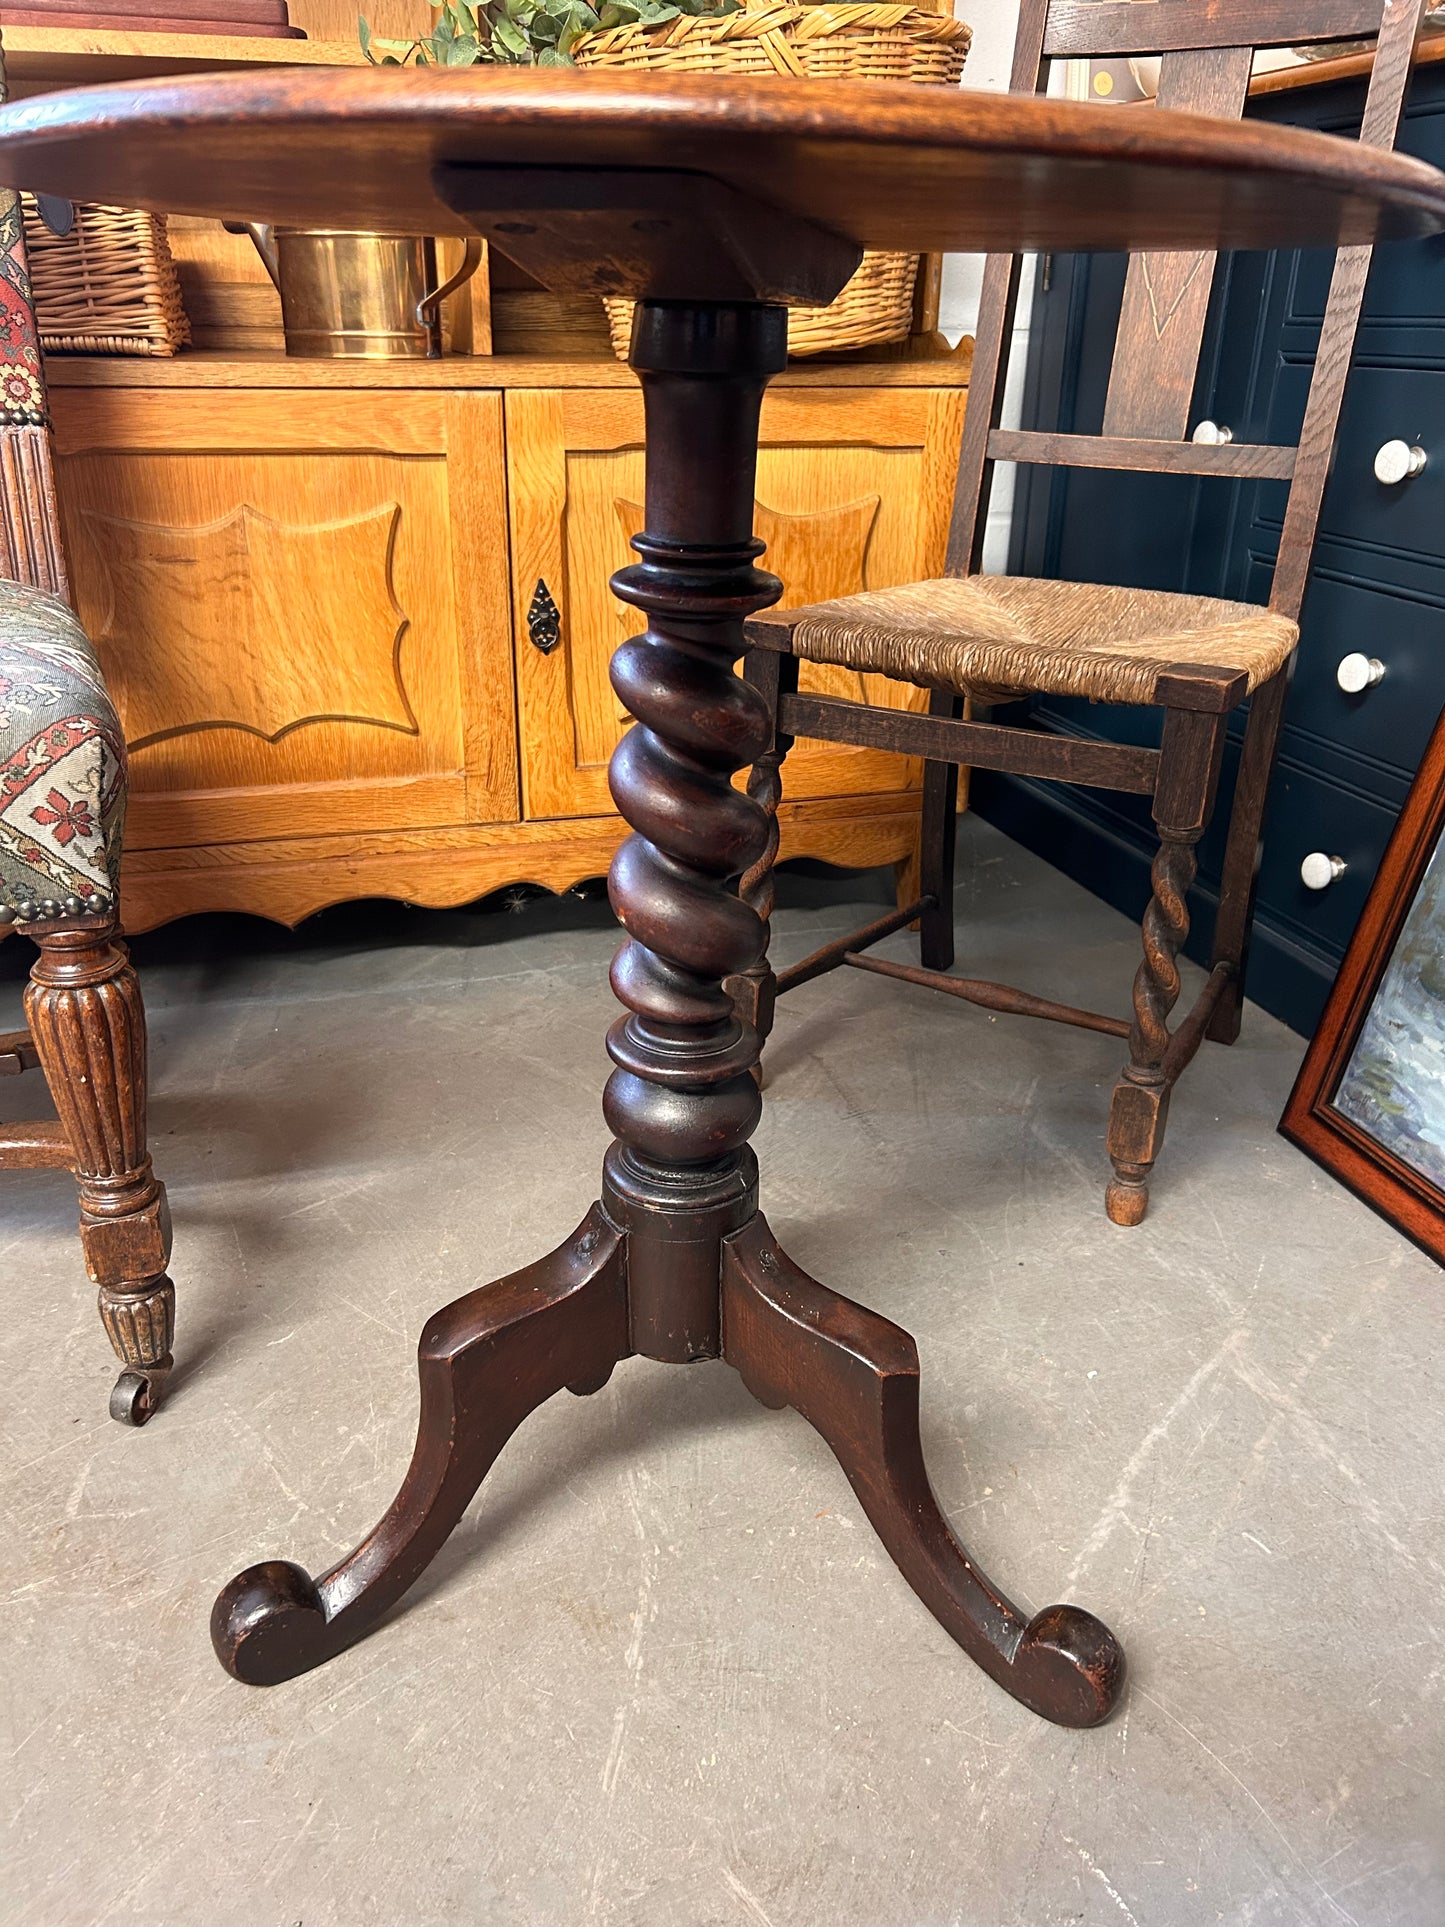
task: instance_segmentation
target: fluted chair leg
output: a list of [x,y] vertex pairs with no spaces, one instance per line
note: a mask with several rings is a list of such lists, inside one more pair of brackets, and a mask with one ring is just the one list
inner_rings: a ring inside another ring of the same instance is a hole
[[80,1201],[80,1233],[88,1275],[99,1290],[100,1318],[123,1370],[111,1395],[110,1414],[123,1423],[142,1424],[151,1416],[172,1363],[174,1288],[166,1273],[172,1235],[164,1188],[153,1172],[146,1139],[146,1026],[138,981],[114,923],[104,929],[56,930],[38,937],[40,949],[24,999],[30,1032],[59,1117],[71,1145]]

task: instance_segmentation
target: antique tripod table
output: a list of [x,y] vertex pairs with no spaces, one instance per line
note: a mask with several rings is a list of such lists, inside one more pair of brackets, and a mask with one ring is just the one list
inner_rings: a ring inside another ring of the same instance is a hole
[[759,963],[765,931],[735,886],[767,839],[765,813],[730,783],[768,740],[763,701],[737,674],[745,618],[778,598],[753,535],[754,475],[762,391],[786,360],[786,304],[830,300],[857,266],[861,249],[1118,249],[1358,243],[1445,229],[1445,177],[1415,161],[1312,133],[894,84],[697,79],[541,70],[279,70],[50,95],[0,112],[0,180],[24,189],[197,215],[437,234],[479,234],[553,290],[638,297],[631,361],[645,391],[646,527],[612,586],[647,622],[613,657],[612,684],[635,722],[612,759],[611,789],[633,833],[612,863],[611,897],[627,935],[611,977],[626,1014],[611,1027],[605,1113],[614,1134],[598,1202],[559,1250],[437,1312],[420,1337],[421,1420],[413,1461],[390,1511],[354,1552],[318,1580],[284,1560],[254,1566],[224,1588],[211,1622],[217,1653],[237,1679],[269,1685],[318,1665],[362,1637],[424,1571],[517,1425],[556,1391],[594,1392],[630,1354],[677,1364],[723,1357],[765,1405],[793,1407],[824,1435],[896,1565],[949,1633],[1010,1694],[1048,1719],[1082,1727],[1106,1719],[1123,1685],[1124,1657],[1106,1626],[1067,1604],[1026,1617],[982,1574],[952,1534],[929,1488],[919,1441],[917,1350],[906,1332],[807,1277],[779,1247],[757,1206],[758,1036],[735,1015],[722,981]]

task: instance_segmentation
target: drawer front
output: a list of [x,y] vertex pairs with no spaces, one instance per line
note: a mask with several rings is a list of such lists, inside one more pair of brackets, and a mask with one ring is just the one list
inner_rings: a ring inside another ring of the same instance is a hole
[[[1366,329],[1389,326],[1438,331],[1445,316],[1445,242],[1439,236],[1427,239],[1377,248],[1372,262],[1362,319]],[[1440,158],[1432,158],[1432,165],[1440,166]]]
[[[1441,532],[1445,532],[1445,371],[1434,368],[1390,368],[1357,361],[1349,377],[1319,533],[1383,551],[1402,551],[1436,560],[1441,552]],[[1293,360],[1277,371],[1263,440],[1296,441],[1310,382],[1310,367]],[[1385,441],[1402,441],[1427,452],[1423,473],[1391,486],[1376,481],[1376,454]],[[1261,525],[1277,527],[1285,509],[1285,483],[1277,482],[1258,487],[1255,512]]]
[[[1300,650],[1288,711],[1289,724],[1328,739],[1344,750],[1385,764],[1409,777],[1425,748],[1445,691],[1445,611],[1423,592],[1363,582],[1344,571],[1341,552],[1322,549],[1312,576],[1305,607]],[[1353,653],[1378,660],[1386,669],[1382,681],[1356,695],[1340,689],[1336,675],[1341,660]],[[1371,787],[1362,770],[1362,787]]]
[[[1428,558],[1438,557],[1445,523],[1445,371],[1380,365],[1362,361],[1353,368],[1347,385],[1335,455],[1321,515],[1320,534],[1385,551],[1401,551]],[[1293,360],[1278,370],[1269,410],[1266,439],[1288,441],[1297,437],[1312,368]],[[1427,458],[1423,473],[1390,486],[1375,479],[1374,458],[1382,445],[1394,439],[1421,447]],[[1286,501],[1283,483],[1259,488],[1256,513],[1261,523],[1277,525]]]
[[[1445,372],[1373,365],[1356,365],[1348,382],[1334,465],[1321,519],[1322,534],[1348,537],[1354,543],[1438,557],[1445,520]],[[1373,467],[1378,448],[1394,439],[1423,448],[1427,459],[1424,472],[1389,486],[1375,479]]]
[[[1445,316],[1445,238],[1433,237],[1421,240],[1387,244],[1377,249],[1372,262],[1362,314],[1362,324],[1367,333],[1378,329],[1438,331]],[[1322,323],[1333,265],[1333,254],[1325,249],[1301,252],[1294,260],[1288,304],[1283,319],[1286,326],[1318,328]]]
[[[1259,892],[1261,910],[1272,924],[1295,932],[1313,947],[1335,956],[1341,955],[1360,915],[1371,882],[1395,822],[1396,811],[1379,801],[1337,786],[1299,767],[1288,753],[1280,758],[1271,791]],[[1347,867],[1337,879],[1322,890],[1307,889],[1300,876],[1301,862],[1311,851],[1342,859]]]

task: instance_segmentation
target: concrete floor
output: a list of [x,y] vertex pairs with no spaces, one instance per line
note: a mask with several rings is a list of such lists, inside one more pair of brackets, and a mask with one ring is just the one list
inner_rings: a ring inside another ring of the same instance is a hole
[[[595,1192],[611,925],[597,903],[439,916],[377,906],[334,913],[297,939],[233,921],[192,924],[138,944],[153,1027],[155,1153],[175,1202],[179,1372],[164,1414],[138,1434],[107,1421],[108,1355],[80,1269],[63,1174],[4,1179],[4,1554],[0,1916],[8,1926],[447,1927],[1019,1927],[1300,1923],[1435,1927],[1445,1920],[1442,1279],[1436,1267],[1274,1134],[1302,1042],[1256,1011],[1236,1051],[1207,1050],[1181,1092],[1149,1222],[1125,1233],[1102,1216],[1103,1134],[1116,1042],[968,1011],[858,973],[837,973],[782,1006],[760,1149],[769,1217],[800,1263],[914,1330],[923,1350],[925,1438],[938,1495],[973,1551],[1029,1611],[1064,1596],[1107,1616],[1128,1646],[1133,1682],[1112,1726],[1074,1735],[1027,1715],[969,1665],[897,1577],[826,1450],[800,1419],[755,1407],[728,1368],[627,1364],[596,1399],[553,1401],[523,1428],[445,1553],[390,1624],[325,1670],[266,1693],[229,1682],[207,1644],[210,1599],[235,1568],[277,1552],[321,1570],[369,1527],[391,1499],[413,1442],[415,1336],[432,1307],[560,1242]],[[961,910],[969,967],[1121,1006],[1137,945],[1126,922],[974,822],[963,840]],[[866,887],[793,889],[775,947],[786,958],[848,924]],[[0,946],[0,1027],[17,1004],[21,946]]]

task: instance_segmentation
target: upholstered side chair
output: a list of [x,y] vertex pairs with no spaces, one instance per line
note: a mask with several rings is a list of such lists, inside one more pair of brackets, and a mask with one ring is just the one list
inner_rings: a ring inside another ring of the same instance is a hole
[[[1215,262],[1210,252],[1131,257],[1099,434],[1050,434],[1001,428],[1003,385],[1020,273],[1016,257],[993,256],[986,267],[945,577],[760,616],[747,623],[748,677],[771,704],[774,743],[752,772],[749,792],[775,814],[787,748],[797,735],[925,758],[920,899],[777,974],[762,966],[731,981],[737,1008],[766,1033],[775,997],[841,964],[872,971],[992,1009],[1099,1031],[1128,1042],[1108,1121],[1107,1216],[1126,1227],[1143,1220],[1174,1086],[1206,1038],[1228,1044],[1237,1038],[1266,800],[1318,522],[1372,251],[1358,246],[1338,252],[1298,443],[1250,443],[1191,413]],[[957,769],[964,765],[1148,796],[1159,840],[1129,1016],[1093,1012],[1004,985],[954,974],[953,862]],[[1268,606],[1098,584],[982,575],[981,554],[991,477],[999,460],[1290,484]],[[1243,113],[1255,48],[1379,32],[1360,141],[1384,149],[1393,145],[1426,0],[1255,1],[1248,7],[1189,0],[1022,0],[1011,89],[1040,89],[1050,59],[1159,54],[1158,107],[1236,119]],[[1198,843],[1212,816],[1230,716],[1246,708],[1210,974],[1191,1010],[1174,1025]],[[1158,748],[1139,748],[979,720],[975,710],[1042,693],[1154,710]],[[929,692],[928,715],[798,693],[800,660],[901,679]],[[921,929],[921,968],[868,955],[870,945],[914,920]],[[771,849],[740,887],[765,919],[772,905]]]
[[24,999],[28,1030],[0,1035],[0,1076],[42,1070],[59,1119],[0,1126],[0,1169],[69,1166],[79,1185],[81,1246],[106,1333],[123,1368],[110,1397],[111,1416],[127,1424],[145,1423],[171,1366],[175,1291],[167,1274],[171,1237],[164,1188],[153,1172],[146,1139],[146,1028],[139,987],[118,927],[118,889],[127,777],[124,741],[93,650],[69,605],[58,531],[43,378],[16,195],[0,192],[0,577],[0,936],[25,935],[39,947]]

